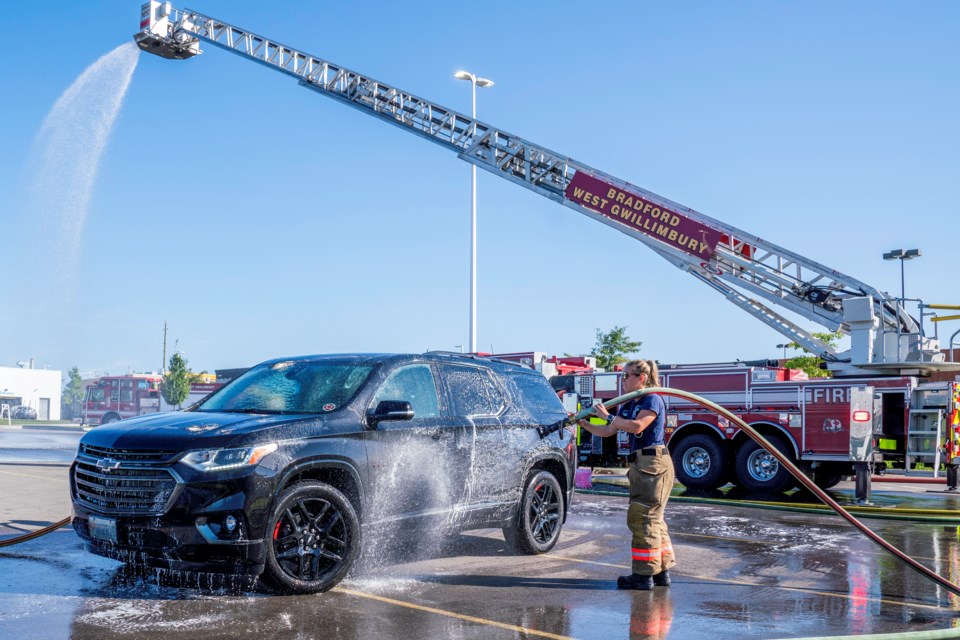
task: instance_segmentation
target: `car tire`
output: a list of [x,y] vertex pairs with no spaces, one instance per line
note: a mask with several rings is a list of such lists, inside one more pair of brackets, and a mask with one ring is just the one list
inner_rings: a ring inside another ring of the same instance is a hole
[[695,434],[682,439],[671,452],[677,480],[689,490],[713,490],[726,484],[730,480],[728,451],[713,437],[703,434]]
[[349,570],[360,548],[360,526],[354,507],[345,495],[332,486],[318,482],[304,482],[292,486],[285,490],[276,501],[269,520],[265,538],[266,557],[265,568],[262,578],[264,582],[283,592],[304,594],[328,591],[343,579]]
[[548,471],[539,470],[528,477],[512,524],[503,529],[506,543],[518,552],[527,555],[543,554],[553,548],[558,541],[564,519],[564,501],[562,488],[554,475]]
[[[789,470],[779,463],[768,451],[752,440],[748,440],[739,449],[736,456],[736,470],[740,486],[752,492],[763,493],[782,493],[794,487],[798,483]],[[764,436],[777,450],[788,458],[794,457],[790,447],[783,437],[775,435]]]

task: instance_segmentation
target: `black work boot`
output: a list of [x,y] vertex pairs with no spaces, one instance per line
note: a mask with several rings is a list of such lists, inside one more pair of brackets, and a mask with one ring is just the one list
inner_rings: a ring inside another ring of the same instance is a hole
[[617,582],[617,588],[622,589],[645,590],[651,590],[653,587],[653,576],[634,574],[618,577]]
[[671,584],[671,579],[668,570],[664,570],[659,573],[653,576],[653,584],[657,586],[669,587]]

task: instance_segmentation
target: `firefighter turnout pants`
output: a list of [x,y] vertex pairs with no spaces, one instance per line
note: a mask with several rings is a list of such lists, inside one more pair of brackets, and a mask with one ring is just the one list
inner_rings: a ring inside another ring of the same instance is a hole
[[628,472],[630,491],[627,524],[632,533],[632,570],[635,575],[655,575],[674,566],[675,559],[664,516],[665,508],[674,484],[675,473],[672,459],[666,446],[655,447],[656,453],[651,455],[642,455],[641,450],[635,453]]

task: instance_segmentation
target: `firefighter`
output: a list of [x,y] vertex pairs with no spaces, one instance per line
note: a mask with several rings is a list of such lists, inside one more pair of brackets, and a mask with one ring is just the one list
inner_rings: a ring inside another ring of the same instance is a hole
[[[668,587],[671,581],[668,570],[676,563],[664,516],[664,511],[674,483],[674,466],[665,442],[665,404],[657,394],[648,394],[622,404],[616,414],[611,414],[601,403],[594,407],[594,414],[606,424],[593,424],[588,420],[578,421],[581,427],[600,437],[608,437],[622,430],[630,435],[630,447],[628,476],[630,488],[627,524],[632,533],[632,575],[618,577],[617,587],[624,589],[651,590],[654,585]],[[625,364],[622,375],[622,387],[624,394],[658,385],[658,370],[655,361],[635,360]]]

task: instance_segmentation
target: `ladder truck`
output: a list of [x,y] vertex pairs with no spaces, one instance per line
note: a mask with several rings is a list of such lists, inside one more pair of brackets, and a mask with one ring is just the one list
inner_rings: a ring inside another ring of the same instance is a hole
[[[133,37],[142,50],[168,59],[185,60],[200,54],[200,43],[213,45],[292,77],[298,84],[417,135],[456,153],[461,159],[537,193],[630,236],[802,348],[820,357],[836,378],[856,378],[866,394],[873,394],[872,379],[910,378],[904,410],[911,416],[930,415],[922,404],[919,379],[937,371],[960,371],[960,363],[945,362],[936,339],[928,337],[901,301],[861,281],[766,240],[474,118],[316,56],[196,11],[174,9],[169,2],[150,1],[142,5],[139,31]],[[829,455],[827,462],[857,463],[862,470],[885,456],[870,445],[823,453],[806,449],[805,438],[778,424],[771,425],[795,459],[815,466],[819,455]],[[818,325],[850,336],[851,348],[840,352],[781,314],[774,307],[790,311]],[[841,430],[862,431],[848,416],[841,419]],[[701,465],[710,465],[709,452],[701,448],[690,459],[700,456]],[[870,416],[874,436],[882,436],[883,425]],[[671,451],[678,447],[682,429],[672,433]],[[721,429],[716,435],[726,443],[733,438]],[[910,436],[901,424],[900,442],[907,442]],[[906,449],[885,455],[904,458]],[[777,464],[773,458],[754,463]]]

